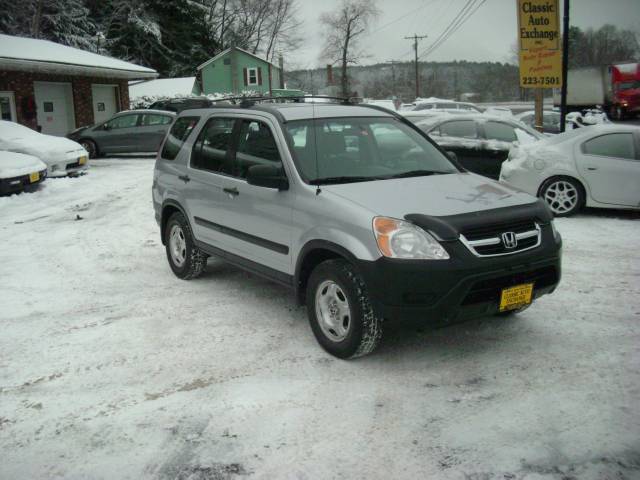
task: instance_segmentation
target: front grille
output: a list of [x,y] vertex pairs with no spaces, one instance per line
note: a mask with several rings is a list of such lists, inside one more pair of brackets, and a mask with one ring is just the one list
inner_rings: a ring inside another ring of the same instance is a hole
[[538,290],[558,283],[558,273],[555,267],[550,266],[531,271],[509,275],[493,279],[479,281],[473,285],[462,302],[462,305],[468,305],[480,303],[498,301],[501,295],[502,289],[516,285],[527,283],[534,283],[534,289]]
[[80,167],[80,165],[79,161],[77,161],[73,163],[68,163],[66,166],[66,170]]
[[492,237],[498,237],[504,232],[511,231],[515,233],[520,233],[528,231],[535,230],[535,219],[522,219],[510,222],[504,222],[463,229],[462,233],[466,239],[470,241]]
[[[541,238],[541,231],[534,219],[522,219],[509,222],[498,223],[463,229],[460,235],[460,240],[474,255],[482,257],[505,255],[516,253],[531,249],[536,247],[540,244]],[[509,244],[508,239],[503,234],[509,235],[513,243]]]

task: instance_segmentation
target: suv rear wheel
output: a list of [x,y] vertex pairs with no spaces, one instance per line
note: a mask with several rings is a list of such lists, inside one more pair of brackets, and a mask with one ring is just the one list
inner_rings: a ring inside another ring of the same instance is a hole
[[382,336],[382,319],[377,317],[371,305],[365,283],[362,278],[352,265],[344,260],[326,260],[316,267],[309,278],[306,295],[308,316],[316,339],[327,352],[339,358],[354,358],[371,353],[378,345]]
[[176,276],[186,280],[198,277],[203,271],[206,265],[207,255],[195,246],[191,229],[188,222],[182,213],[176,212],[168,219],[165,229],[165,241],[167,258],[171,268]]

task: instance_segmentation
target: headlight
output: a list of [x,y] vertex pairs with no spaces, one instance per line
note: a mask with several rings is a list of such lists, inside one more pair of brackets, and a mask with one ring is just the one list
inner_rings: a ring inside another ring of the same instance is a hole
[[445,260],[450,258],[446,251],[435,238],[425,231],[408,222],[391,218],[383,217],[375,217],[373,221],[373,229],[380,252],[386,257],[404,259],[416,259]]

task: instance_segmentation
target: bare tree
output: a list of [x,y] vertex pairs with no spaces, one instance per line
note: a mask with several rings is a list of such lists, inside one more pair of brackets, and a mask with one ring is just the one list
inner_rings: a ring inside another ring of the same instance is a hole
[[333,63],[341,63],[341,90],[343,96],[349,97],[349,82],[347,74],[347,65],[356,63],[365,56],[363,50],[359,48],[359,39],[366,31],[371,23],[379,14],[375,0],[343,0],[337,11],[323,13],[320,17],[320,21],[326,29],[326,39],[322,57]]

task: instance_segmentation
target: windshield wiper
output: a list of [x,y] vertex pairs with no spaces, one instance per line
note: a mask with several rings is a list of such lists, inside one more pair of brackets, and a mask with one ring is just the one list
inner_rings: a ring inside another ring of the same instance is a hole
[[310,182],[312,185],[335,184],[343,183],[362,182],[369,181],[380,180],[388,177],[364,176],[338,176],[334,177],[326,177],[317,179]]
[[389,176],[388,178],[402,178],[413,177],[445,174],[450,172],[437,171],[429,170],[412,170]]

